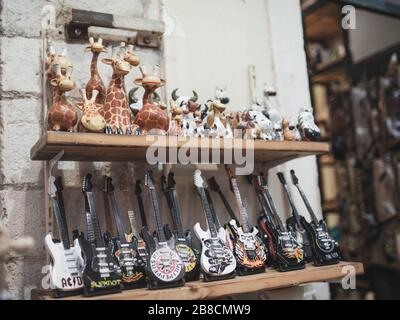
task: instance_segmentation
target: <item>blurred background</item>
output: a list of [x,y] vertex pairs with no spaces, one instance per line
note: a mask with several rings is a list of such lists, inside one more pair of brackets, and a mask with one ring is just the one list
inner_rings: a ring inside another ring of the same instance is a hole
[[337,1],[306,0],[301,2],[310,89],[315,115],[319,126],[323,132],[323,139],[332,144],[332,153],[318,158],[318,165],[323,214],[332,231],[340,242],[345,259],[362,261],[367,273],[358,279],[356,291],[343,291],[339,285],[331,285],[332,298],[366,298],[387,299],[400,298],[400,265],[399,182],[400,103],[398,54],[400,47],[400,1],[393,0]]

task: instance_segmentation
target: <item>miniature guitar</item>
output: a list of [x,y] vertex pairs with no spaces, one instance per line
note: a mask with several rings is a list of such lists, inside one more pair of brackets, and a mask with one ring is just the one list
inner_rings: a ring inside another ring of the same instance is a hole
[[237,220],[234,212],[228,201],[225,196],[220,187],[215,177],[212,177],[208,179],[209,186],[211,190],[217,193],[220,197],[231,219]]
[[146,286],[146,274],[145,263],[140,256],[137,249],[137,238],[130,235],[126,235],[124,226],[122,222],[120,213],[114,193],[114,188],[111,177],[105,177],[106,183],[106,189],[111,205],[118,234],[118,239],[113,239],[114,243],[114,254],[117,259],[122,272],[122,288],[125,289],[137,288]]
[[93,195],[93,189],[91,181],[92,175],[88,173],[83,181],[82,190],[85,200],[85,205],[87,229],[87,238],[86,240],[81,232],[79,239],[85,263],[85,268],[83,273],[84,287],[85,295],[89,296],[121,292],[121,276],[119,268],[114,256],[114,246],[112,240],[106,243],[101,231],[97,215],[95,209]]
[[174,179],[174,175],[171,171],[168,176],[168,180],[167,182],[165,176],[161,177],[162,184],[162,188],[167,198],[167,200],[171,213],[176,229],[176,239],[175,248],[177,252],[181,258],[185,266],[185,280],[190,281],[199,280],[199,275],[200,267],[197,255],[191,247],[188,242],[183,228],[181,217],[181,211],[177,195],[176,187],[176,183]]
[[202,251],[200,261],[205,281],[211,281],[235,277],[236,260],[232,252],[225,242],[226,240],[226,230],[221,227],[217,229],[213,218],[205,191],[204,182],[200,170],[196,170],[194,174],[194,184],[196,187],[201,200],[207,223],[208,231],[204,231],[198,222],[194,227],[194,232],[202,244]]
[[257,228],[250,225],[247,210],[243,203],[238,186],[236,177],[228,166],[224,166],[228,175],[233,193],[235,197],[237,206],[240,214],[240,224],[235,220],[233,219],[229,221],[228,225],[231,230],[234,237],[234,252],[238,265],[238,274],[241,275],[264,272],[265,270],[265,264],[267,257],[264,244],[259,236],[259,232]]
[[144,263],[147,264],[147,259],[148,255],[145,243],[141,237],[139,235],[136,228],[136,221],[134,211],[130,210],[128,210],[128,216],[131,228],[131,232],[127,237],[128,242],[130,242],[134,240],[132,239],[136,239],[137,243],[137,251],[139,255]]
[[77,239],[74,240],[73,246],[71,246],[67,227],[65,213],[63,203],[61,197],[61,205],[57,195],[62,194],[62,187],[60,177],[58,181],[59,190],[56,189],[55,180],[54,176],[50,176],[48,182],[48,192],[51,198],[52,204],[58,227],[61,241],[59,242],[54,241],[51,233],[47,234],[45,238],[45,245],[51,257],[50,282],[53,289],[53,293],[55,297],[61,297],[70,295],[79,294],[83,286],[83,282],[82,275],[84,263],[81,254],[81,248]]
[[149,289],[155,289],[182,286],[184,285],[185,267],[179,255],[175,250],[175,239],[172,237],[168,242],[164,231],[154,181],[152,171],[146,172],[145,180],[145,184],[149,191],[156,224],[158,237],[157,241],[149,234],[147,227],[143,227],[142,234],[149,251],[148,265],[149,285]]
[[307,262],[312,261],[313,257],[313,254],[311,242],[309,236],[304,228],[304,224],[307,222],[304,217],[299,214],[297,209],[295,205],[290,191],[285,178],[282,172],[278,172],[277,175],[284,189],[287,196],[288,201],[292,210],[292,214],[287,220],[287,225],[289,230],[292,234],[296,236],[296,240],[302,247],[304,251],[304,257]]
[[311,218],[311,222],[309,224],[304,218],[300,220],[312,241],[314,264],[318,266],[322,265],[326,265],[339,263],[340,259],[340,252],[339,247],[336,241],[329,235],[328,229],[324,220],[318,220],[304,192],[299,184],[299,182],[294,170],[290,170],[292,181],[298,190],[309,213]]
[[135,193],[136,195],[139,208],[139,213],[141,218],[142,226],[144,227],[148,227],[146,216],[146,213],[144,207],[142,195],[141,182],[140,180],[137,180],[135,186]]
[[274,250],[269,252],[274,252],[271,256],[275,268],[282,272],[293,270],[302,269],[305,267],[304,252],[299,244],[283,223],[280,217],[267,185],[266,180],[262,174],[258,176],[253,176],[253,181],[255,189],[258,195],[258,199],[261,205],[263,212],[263,216],[259,219],[258,224],[261,230],[268,236],[270,245],[269,247],[273,246]]

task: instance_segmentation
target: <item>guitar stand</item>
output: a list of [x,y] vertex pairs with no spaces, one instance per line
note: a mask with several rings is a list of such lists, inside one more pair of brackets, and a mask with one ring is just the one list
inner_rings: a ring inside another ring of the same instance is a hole
[[98,296],[103,295],[118,293],[122,292],[121,291],[121,285],[117,285],[115,286],[111,286],[103,288],[92,288],[88,286],[84,286],[84,295],[88,297]]
[[254,274],[264,273],[265,271],[265,266],[257,268],[250,268],[238,266],[237,269],[237,274],[240,276],[244,276]]
[[163,282],[155,280],[151,280],[149,279],[147,287],[150,290],[154,290],[171,288],[180,287],[185,285],[185,281],[184,278],[180,280],[172,282]]
[[227,275],[219,276],[215,276],[208,274],[204,272],[202,272],[203,277],[203,281],[205,282],[209,282],[225,280],[235,278],[236,274],[236,273],[234,270],[233,272]]
[[74,290],[70,291],[65,291],[57,289],[53,289],[52,292],[54,298],[61,298],[68,297],[72,296],[81,295],[83,294],[83,290],[81,289]]
[[143,280],[139,280],[129,283],[131,282],[125,282],[123,281],[121,282],[122,290],[128,290],[133,289],[144,288],[146,287],[146,283],[145,278],[143,275]]
[[305,262],[297,264],[289,265],[287,263],[283,263],[278,261],[275,263],[275,269],[279,271],[280,272],[286,272],[291,271],[304,269],[305,267]]

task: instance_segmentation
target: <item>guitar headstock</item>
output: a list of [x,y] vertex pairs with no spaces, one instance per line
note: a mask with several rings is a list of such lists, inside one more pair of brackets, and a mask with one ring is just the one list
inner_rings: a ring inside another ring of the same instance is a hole
[[202,173],[201,170],[197,169],[196,171],[195,169],[194,176],[194,185],[198,188],[204,188],[204,181],[202,177]]
[[153,171],[149,170],[145,175],[145,185],[147,188],[151,190],[155,190],[155,185],[154,180]]
[[114,187],[112,183],[112,178],[108,176],[105,176],[105,190],[107,194],[110,194],[114,192]]
[[168,177],[168,188],[173,189],[175,189],[176,185],[176,182],[174,178],[174,174],[173,172],[169,172]]
[[135,189],[135,194],[137,195],[141,195],[142,191],[141,186],[141,180],[137,179],[139,180],[136,180]]
[[261,189],[263,185],[262,176],[260,175],[252,175],[252,181],[256,190],[260,190]]
[[49,176],[48,179],[48,193],[50,196],[51,197],[56,197],[57,187],[56,189],[55,181],[55,177],[53,176]]
[[221,190],[219,185],[216,179],[214,178],[216,177],[212,177],[208,179],[209,185],[211,190],[217,192],[219,192]]
[[225,165],[225,169],[227,173],[229,178],[231,191],[234,192],[234,188],[232,184],[233,183],[232,180],[235,179],[236,179],[236,177],[233,173],[233,172],[229,166],[227,165]]
[[64,188],[63,185],[62,181],[62,177],[61,176],[57,176],[55,179],[54,184],[58,192],[62,192]]
[[168,191],[167,179],[166,179],[165,175],[162,175],[160,179],[161,179],[161,189],[163,193],[167,193]]
[[299,181],[296,175],[294,170],[292,169],[290,172],[293,184],[296,185],[298,185]]
[[82,192],[86,193],[87,192],[92,192],[93,188],[91,180],[92,179],[92,175],[91,174],[87,174],[83,180],[82,187]]
[[283,185],[284,185],[288,184],[286,182],[286,180],[283,173],[282,172],[278,172],[277,175],[280,181]]

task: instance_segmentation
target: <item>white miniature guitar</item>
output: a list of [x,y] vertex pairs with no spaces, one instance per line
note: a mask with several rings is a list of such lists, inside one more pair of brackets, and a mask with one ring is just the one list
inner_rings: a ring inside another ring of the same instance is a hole
[[204,183],[200,170],[196,170],[194,174],[194,185],[196,186],[201,199],[207,222],[208,230],[204,231],[198,222],[194,227],[194,232],[202,244],[202,250],[200,260],[200,262],[203,272],[212,276],[225,276],[234,272],[236,268],[236,261],[232,252],[225,243],[226,239],[226,232],[224,228],[217,229],[213,219],[207,197],[205,192]]
[[[73,246],[71,246],[68,233],[65,216],[63,202],[61,196],[62,189],[61,180],[59,180],[58,191],[55,184],[56,179],[52,176],[50,176],[48,182],[48,192],[51,198],[55,216],[59,230],[60,238],[61,242],[54,242],[51,232],[45,236],[45,245],[51,257],[52,262],[50,272],[51,287],[53,288],[55,296],[65,295],[65,293],[71,292],[75,292],[83,287],[83,282],[82,275],[84,264],[78,239],[74,239]],[[59,196],[57,198],[57,192]]]

